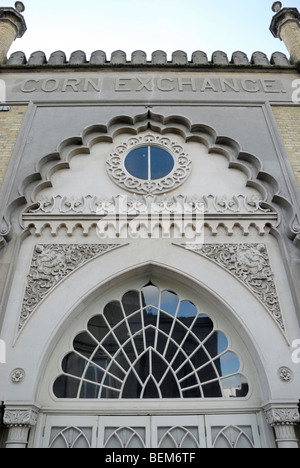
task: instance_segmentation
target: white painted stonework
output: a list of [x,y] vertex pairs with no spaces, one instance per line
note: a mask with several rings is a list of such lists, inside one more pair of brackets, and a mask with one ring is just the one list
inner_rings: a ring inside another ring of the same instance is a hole
[[[188,121],[186,108],[175,117],[173,112],[149,110],[128,108],[129,116],[118,110],[100,126],[95,119],[76,130],[80,137],[52,138],[45,152],[39,154],[38,162],[24,172],[21,186],[25,197],[16,197],[18,209],[10,205],[12,216],[5,218],[5,230],[15,232],[5,254],[10,267],[6,282],[1,333],[6,345],[6,365],[1,365],[0,392],[5,405],[4,422],[9,429],[7,447],[94,447],[225,448],[297,447],[296,426],[299,421],[297,406],[300,384],[300,366],[292,361],[293,343],[300,335],[297,311],[297,297],[288,266],[288,252],[297,248],[296,220],[291,203],[280,190],[269,161],[262,162],[259,155],[242,148],[240,142],[217,131],[201,116],[201,123]],[[174,167],[168,175],[153,181],[130,176],[124,162],[130,150],[150,145],[168,150],[174,159]],[[185,357],[180,365],[169,357],[168,344],[175,341],[173,333],[181,327],[185,330],[178,352]],[[134,310],[128,311],[125,298],[132,290],[139,299],[142,312],[138,320]],[[164,397],[164,379],[168,374],[179,390],[176,397]],[[37,128],[46,109],[40,107],[31,114],[30,132]],[[147,286],[159,291],[159,302],[144,304],[147,298],[142,292]],[[173,312],[163,310],[163,294],[178,301]],[[148,364],[148,376],[141,376],[136,369],[143,355]],[[130,394],[125,381],[134,374],[139,390]],[[202,319],[212,326],[206,337],[204,329],[197,336],[196,329]],[[127,337],[136,360],[127,352],[118,360],[120,348],[126,349]],[[159,379],[154,368],[159,358],[164,370]],[[195,309],[194,314],[180,312],[180,303]],[[90,323],[98,320],[97,337],[93,337]],[[217,377],[205,377],[203,370],[208,365]],[[199,348],[188,349],[185,344],[188,336]],[[230,371],[226,357],[239,365]],[[214,336],[220,340],[209,347],[208,341]],[[106,306],[113,303],[115,308],[108,314]],[[28,95],[31,82],[23,85]],[[250,106],[248,110],[256,115],[257,109]],[[246,146],[248,137],[240,130]],[[36,149],[42,143],[36,136]],[[79,116],[81,109],[70,110]],[[152,392],[158,396],[145,398]],[[124,82],[119,81],[120,93]]]

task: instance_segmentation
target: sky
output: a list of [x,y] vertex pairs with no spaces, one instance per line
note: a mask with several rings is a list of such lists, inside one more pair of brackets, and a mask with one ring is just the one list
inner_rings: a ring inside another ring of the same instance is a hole
[[[29,57],[34,51],[41,50],[49,57],[52,52],[59,50],[65,51],[68,59],[74,50],[84,50],[88,59],[94,50],[105,50],[108,60],[114,50],[125,50],[129,61],[134,50],[145,50],[150,61],[152,52],[159,49],[167,52],[169,61],[174,50],[184,50],[190,58],[194,50],[201,50],[207,53],[210,61],[213,51],[220,50],[226,52],[230,60],[233,52],[238,50],[246,52],[250,59],[254,51],[262,51],[270,57],[274,51],[279,51],[289,55],[282,41],[273,37],[269,29],[273,13],[271,9],[274,0],[64,0],[22,0],[26,8],[24,15],[28,28],[23,38],[15,40],[8,54],[21,50]],[[300,7],[300,0],[283,0],[283,7]],[[0,6],[14,6],[14,0],[0,0]]]

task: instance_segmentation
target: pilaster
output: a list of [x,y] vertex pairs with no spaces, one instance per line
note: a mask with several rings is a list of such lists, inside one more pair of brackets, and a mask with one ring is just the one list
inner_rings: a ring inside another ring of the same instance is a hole
[[265,414],[268,424],[273,427],[275,432],[278,448],[283,449],[299,448],[296,433],[296,425],[300,422],[300,418],[299,411],[297,406],[291,406],[275,405],[269,404],[265,409]]
[[33,405],[31,406],[8,406],[6,407],[3,420],[5,425],[9,428],[9,432],[8,439],[6,443],[6,448],[17,448],[22,449],[27,448],[29,432],[31,428],[35,426],[36,424],[39,411],[39,408]]

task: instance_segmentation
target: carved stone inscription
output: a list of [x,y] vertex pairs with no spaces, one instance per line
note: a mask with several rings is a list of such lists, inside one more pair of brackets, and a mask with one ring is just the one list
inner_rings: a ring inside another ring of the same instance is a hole
[[65,94],[72,93],[99,93],[103,94],[112,92],[118,94],[131,92],[136,94],[157,92],[167,94],[174,93],[190,93],[194,94],[217,93],[228,93],[232,94],[239,93],[255,94],[257,93],[276,94],[287,93],[284,83],[280,79],[268,78],[258,78],[251,76],[246,76],[242,78],[217,78],[208,74],[202,77],[187,76],[163,75],[159,77],[148,75],[122,75],[122,77],[115,77],[111,76],[107,78],[95,74],[90,77],[65,77],[63,78],[54,76],[34,77],[16,81],[13,88],[14,91],[29,94],[40,92],[48,94],[59,93]]
[[27,278],[27,284],[23,301],[19,324],[20,331],[24,325],[39,304],[54,287],[66,277],[86,262],[93,258],[118,247],[118,244],[83,245],[63,244],[44,245],[40,244],[35,247],[32,260],[29,274]]

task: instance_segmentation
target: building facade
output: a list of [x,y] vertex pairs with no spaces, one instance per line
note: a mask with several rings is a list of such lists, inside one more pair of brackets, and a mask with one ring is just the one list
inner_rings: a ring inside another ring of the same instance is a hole
[[275,1],[271,32],[286,43],[291,59],[278,52],[269,57],[258,51],[249,59],[243,52],[235,52],[230,60],[221,50],[214,53],[210,61],[203,51],[195,51],[190,60],[183,51],[175,51],[170,62],[163,51],[155,51],[149,61],[143,51],[135,51],[129,61],[123,51],[114,52],[109,61],[104,52],[97,49],[88,60],[83,51],[75,51],[68,60],[61,50],[46,58],[44,52],[35,52],[27,59],[22,52],[7,55],[12,41],[27,31],[21,1],[12,8],[0,8],[0,93],[2,104],[0,115],[0,232],[0,398],[2,402],[0,443],[8,448],[155,448],[298,448],[300,369],[300,193],[300,77],[300,14],[296,8],[283,8]]

